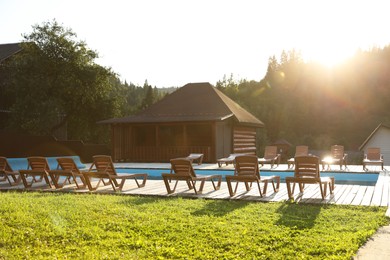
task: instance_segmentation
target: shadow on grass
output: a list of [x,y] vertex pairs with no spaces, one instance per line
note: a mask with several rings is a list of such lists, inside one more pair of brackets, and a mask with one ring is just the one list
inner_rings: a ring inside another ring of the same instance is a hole
[[232,201],[228,203],[225,202],[227,201],[219,200],[210,200],[206,203],[204,207],[200,209],[193,212],[192,215],[197,216],[211,216],[220,217],[225,215],[235,210],[246,207],[250,202],[236,201]]
[[[132,205],[136,206],[141,205],[154,203],[158,202],[161,198],[156,197],[144,196],[134,197],[136,196],[130,196],[125,199],[121,201],[121,204],[128,205]],[[167,199],[169,199],[168,197]]]
[[298,204],[289,202],[287,202],[282,204],[277,210],[277,213],[279,213],[280,217],[275,223],[275,224],[284,226],[296,229],[305,229],[312,228],[315,224],[317,218],[323,206],[319,205],[302,204]]

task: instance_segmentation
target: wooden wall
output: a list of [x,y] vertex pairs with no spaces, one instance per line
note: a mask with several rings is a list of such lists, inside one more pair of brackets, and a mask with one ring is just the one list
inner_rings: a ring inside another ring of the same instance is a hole
[[235,126],[233,130],[233,153],[237,153],[256,154],[256,128],[245,127]]

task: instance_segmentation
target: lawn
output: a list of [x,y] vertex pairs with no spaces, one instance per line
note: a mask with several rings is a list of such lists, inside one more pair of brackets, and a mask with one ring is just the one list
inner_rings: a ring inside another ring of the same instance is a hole
[[88,194],[42,193],[28,192],[24,193],[4,192],[0,194],[0,259],[185,259],[282,259],[313,258],[350,259],[362,244],[380,227],[389,223],[389,219],[385,217],[386,208],[331,205],[308,205],[289,203],[269,203],[191,199],[124,196]]

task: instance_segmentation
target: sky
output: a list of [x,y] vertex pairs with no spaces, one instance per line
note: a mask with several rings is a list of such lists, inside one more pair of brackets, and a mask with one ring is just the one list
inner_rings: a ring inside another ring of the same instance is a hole
[[86,42],[89,48],[98,51],[100,58],[95,61],[100,65],[110,68],[120,76],[120,80],[142,86],[146,79],[150,85],[158,87],[179,87],[191,82],[209,82],[213,84],[227,76],[233,75],[233,79],[260,80],[265,76],[268,63],[268,58],[275,55],[279,59],[283,50],[299,50],[306,61],[316,61],[328,66],[334,65],[353,55],[359,49],[367,49],[389,45],[390,41],[389,25],[390,17],[388,13],[390,2],[383,0],[325,0],[196,0],[62,0],[0,0],[0,44],[19,42],[23,40],[22,35],[32,33],[32,26],[55,20],[59,23],[77,34],[77,39]]

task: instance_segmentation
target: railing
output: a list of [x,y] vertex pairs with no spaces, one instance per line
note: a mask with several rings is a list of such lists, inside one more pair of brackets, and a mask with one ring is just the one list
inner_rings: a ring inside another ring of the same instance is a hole
[[200,153],[204,154],[203,162],[211,161],[211,147],[207,146],[197,146],[175,147],[171,146],[167,147],[153,147],[143,146],[141,147],[134,147],[127,149],[128,154],[116,155],[115,161],[119,161],[140,162],[169,162],[169,160],[173,158],[184,157],[188,156],[191,153]]

